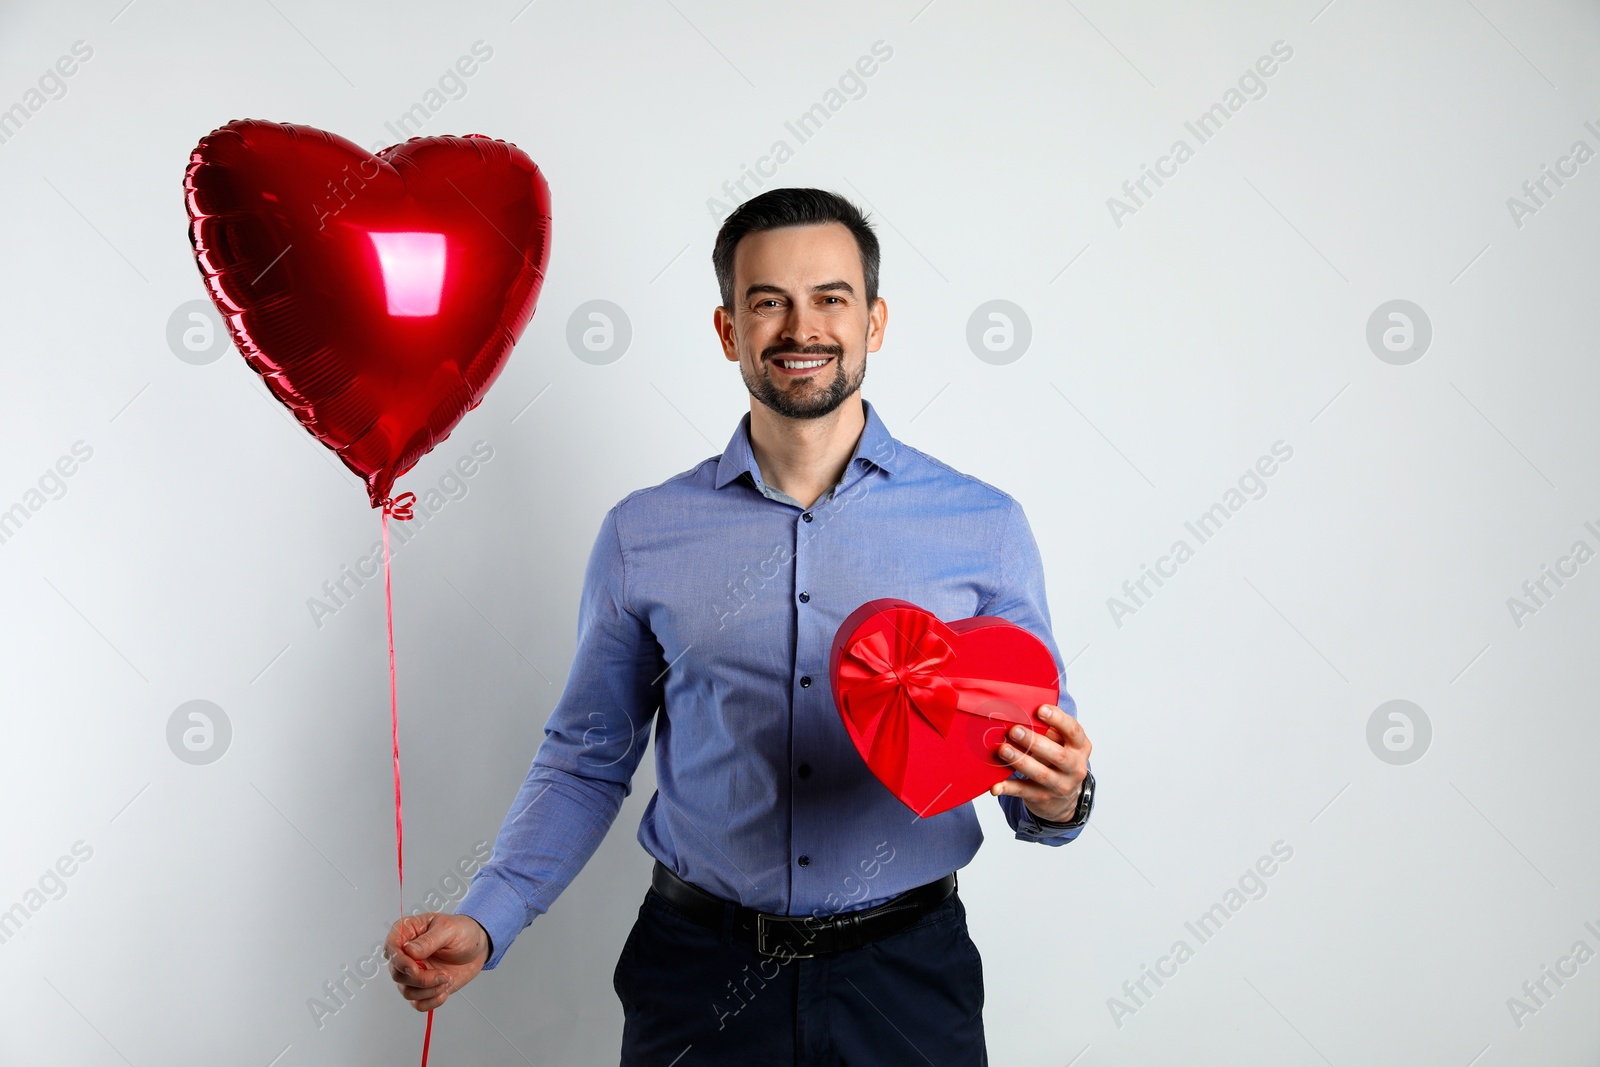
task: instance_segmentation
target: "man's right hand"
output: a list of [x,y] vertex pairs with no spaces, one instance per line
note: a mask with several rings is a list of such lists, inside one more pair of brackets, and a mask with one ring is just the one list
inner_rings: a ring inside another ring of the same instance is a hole
[[470,982],[483,968],[489,953],[489,938],[478,922],[469,916],[427,912],[397,920],[392,926],[385,943],[385,956],[389,963],[389,971],[401,994],[419,1012],[430,1011],[444,1004],[450,995]]

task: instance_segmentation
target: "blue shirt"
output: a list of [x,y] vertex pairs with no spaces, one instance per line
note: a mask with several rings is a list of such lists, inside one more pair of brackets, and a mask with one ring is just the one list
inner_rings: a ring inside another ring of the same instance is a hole
[[[810,509],[764,484],[750,444],[747,412],[722,453],[656,486],[632,492],[606,513],[589,557],[579,609],[575,658],[530,770],[502,825],[490,861],[477,872],[457,911],[479,920],[494,942],[487,968],[495,968],[516,935],[550,906],[595,851],[620,809],[654,723],[657,784],[636,834],[645,851],[687,880],[722,898],[770,913],[800,915],[865,908],[966,865],[984,839],[972,802],[919,820],[872,775],[846,732],[830,691],[829,658],[835,633],[847,615],[867,600],[898,596],[948,621],[979,615],[1000,616],[1034,633],[1049,647],[1061,677],[1063,662],[1051,632],[1039,550],[1020,505],[1007,494],[894,439],[864,398],[865,428],[839,482]],[[1018,796],[996,798],[1017,838],[1060,846],[1082,831],[1041,828]],[[1057,704],[1072,715],[1077,711],[1063,684]]]

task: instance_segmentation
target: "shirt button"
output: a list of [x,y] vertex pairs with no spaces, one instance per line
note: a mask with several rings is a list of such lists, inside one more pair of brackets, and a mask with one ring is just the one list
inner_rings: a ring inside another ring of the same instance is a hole
[[809,778],[811,774],[811,766],[807,763],[800,763],[797,768],[797,773],[800,778]]
[[799,595],[798,599],[803,603],[809,602],[810,597],[808,592],[802,591]]
[[808,523],[813,522],[813,515],[809,512],[803,513],[803,520]]
[[805,855],[798,856],[798,864],[803,867],[805,866],[809,866],[810,862],[809,856]]
[[802,676],[800,680],[800,684],[802,688],[808,688],[811,684],[812,680],[810,676]]

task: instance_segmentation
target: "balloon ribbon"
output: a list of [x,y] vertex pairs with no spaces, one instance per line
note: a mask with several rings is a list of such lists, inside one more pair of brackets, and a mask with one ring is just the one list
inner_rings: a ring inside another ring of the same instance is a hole
[[[403,826],[401,796],[401,775],[398,724],[397,697],[390,561],[389,518],[408,520],[413,517],[414,493],[409,492],[383,500],[382,516],[384,577],[388,639],[389,673],[391,697],[391,725],[397,869],[399,883],[401,920],[405,917],[403,894]],[[429,1009],[421,1061],[422,1067],[427,1067],[433,1020],[433,1010]],[[426,969],[426,964],[419,961],[419,965]]]

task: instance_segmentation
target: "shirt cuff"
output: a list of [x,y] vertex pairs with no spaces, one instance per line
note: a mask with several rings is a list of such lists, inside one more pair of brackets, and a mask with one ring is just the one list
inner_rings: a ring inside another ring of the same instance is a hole
[[519,893],[511,886],[491,875],[475,878],[454,913],[474,918],[489,934],[491,951],[483,969],[491,970],[496,967],[515,938],[529,923],[526,906]]
[[1037,818],[1029,809],[1022,805],[1015,836],[1019,839],[1054,845],[1064,844],[1074,839],[1082,832],[1083,826],[1071,828]]

